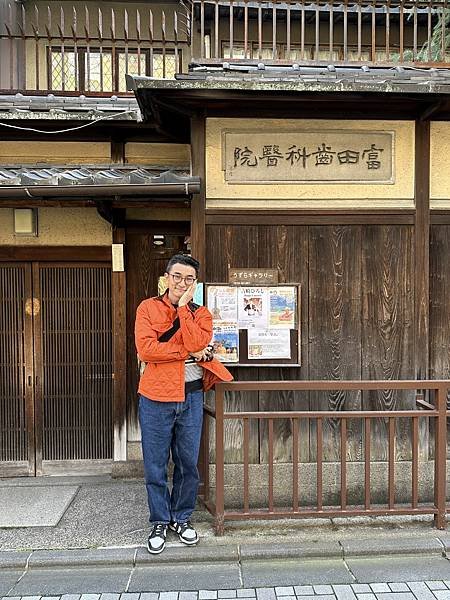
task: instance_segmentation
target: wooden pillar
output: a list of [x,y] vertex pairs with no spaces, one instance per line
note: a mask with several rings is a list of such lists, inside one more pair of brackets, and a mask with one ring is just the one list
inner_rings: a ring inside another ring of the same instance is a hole
[[415,253],[415,304],[414,335],[415,379],[428,379],[429,371],[429,252],[430,230],[430,122],[417,120],[415,124]]
[[200,261],[202,271],[200,277],[204,280],[206,271],[205,266],[205,253],[206,217],[205,213],[206,207],[206,164],[205,148],[206,144],[205,133],[205,119],[202,115],[191,118],[191,149],[192,175],[201,177],[201,187],[199,195],[194,193],[191,204],[191,248],[192,256]]
[[[126,366],[126,275],[126,271],[112,272],[112,309],[113,331],[113,371],[114,375],[113,386],[113,414],[114,436],[114,461],[122,461],[127,459],[127,443]],[[125,228],[113,228],[113,243],[125,244]]]

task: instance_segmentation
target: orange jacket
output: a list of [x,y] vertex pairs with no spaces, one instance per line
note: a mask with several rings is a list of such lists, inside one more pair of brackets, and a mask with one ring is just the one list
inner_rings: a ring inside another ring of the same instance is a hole
[[[139,358],[147,364],[145,370],[140,379],[138,393],[155,401],[169,402],[174,401],[185,401],[185,361],[191,352],[202,351],[212,340],[212,317],[207,308],[201,306],[194,312],[186,305],[175,310],[166,293],[162,296],[151,298],[143,301],[137,308],[135,327],[135,341]],[[218,361],[214,359],[209,362],[200,361],[198,364],[203,367],[203,386],[205,391],[211,388],[219,381],[231,381],[233,375]],[[170,329],[178,313],[180,328],[168,342],[159,342],[158,338],[166,331]]]

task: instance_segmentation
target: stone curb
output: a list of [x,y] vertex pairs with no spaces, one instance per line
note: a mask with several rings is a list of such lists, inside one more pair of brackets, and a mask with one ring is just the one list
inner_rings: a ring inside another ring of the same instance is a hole
[[26,552],[12,551],[2,551],[0,554],[0,569],[25,569],[29,558],[31,554],[31,551]]
[[237,545],[209,545],[194,547],[188,547],[180,545],[181,546],[166,546],[166,549],[160,555],[150,555],[146,548],[141,547],[137,549],[135,562],[136,566],[153,566],[157,564],[172,563],[196,563],[203,562],[207,563],[212,562],[233,562],[237,563],[239,560],[239,554]]
[[376,539],[354,539],[341,542],[344,557],[359,557],[385,555],[414,555],[418,554],[431,555],[443,555],[445,552],[444,544],[437,538],[425,539],[402,538],[396,539],[385,539],[381,541]]
[[103,549],[86,549],[64,550],[38,550],[33,552],[30,557],[28,564],[28,569],[42,568],[65,567],[96,566],[124,566],[133,567],[136,548],[105,548]]
[[450,547],[450,538],[445,535],[433,538],[402,538],[381,540],[376,538],[345,540],[327,543],[323,542],[299,544],[273,542],[269,540],[255,544],[216,544],[210,543],[196,547],[186,547],[181,545],[167,546],[164,552],[159,555],[150,555],[144,547],[106,548],[21,551],[0,551],[0,570],[84,567],[96,566],[109,567],[145,567],[165,564],[188,563],[235,563],[249,561],[264,561],[284,559],[303,559],[312,558],[323,559],[405,555],[444,556]]
[[343,552],[342,547],[339,542],[333,542],[327,543],[319,542],[317,543],[293,544],[266,544],[262,545],[258,544],[248,544],[240,546],[240,554],[241,560],[263,560],[293,558],[343,558]]

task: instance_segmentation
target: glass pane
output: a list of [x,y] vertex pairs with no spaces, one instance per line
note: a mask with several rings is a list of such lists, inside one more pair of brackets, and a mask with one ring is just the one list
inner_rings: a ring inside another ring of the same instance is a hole
[[329,47],[320,46],[319,49],[318,55],[316,55],[316,48],[314,47],[312,48],[313,60],[318,60],[323,62],[332,61],[332,62],[342,60],[341,56],[341,52],[339,48],[333,48],[330,59],[330,51]]
[[152,76],[156,78],[164,78],[169,79],[174,78],[177,71],[176,66],[176,58],[174,54],[165,54],[165,71],[164,68],[164,55],[157,53],[159,54],[153,53],[153,69]]
[[126,91],[126,83],[125,76],[126,74],[135,75],[146,75],[146,57],[144,53],[139,54],[135,51],[126,53],[122,50],[118,57],[119,70],[118,77],[119,91],[124,92]]
[[104,91],[113,91],[113,80],[112,57],[110,51],[104,51],[101,53],[98,51],[90,51],[85,54],[85,64],[86,76],[85,87],[87,91],[99,92]]
[[73,51],[64,51],[64,53],[60,50],[52,50],[51,55],[51,90],[61,90],[74,91],[78,89],[77,83],[78,75],[76,56]]
[[[233,58],[237,59],[241,59],[245,58],[244,47],[243,45],[238,43],[239,44],[233,44]],[[223,58],[230,58],[230,47],[227,43],[226,45],[223,45]],[[250,47],[248,47],[247,52],[247,58],[250,58]]]
[[302,54],[301,47],[291,47],[290,51],[285,50],[284,55],[285,53],[285,59],[293,61],[310,60],[311,58],[311,46],[305,46],[303,52],[303,56]]
[[361,51],[359,57],[358,55],[358,51],[357,47],[349,47],[347,51],[348,60],[351,61],[359,61],[370,62],[371,58],[370,57],[370,50],[367,48],[361,48]]

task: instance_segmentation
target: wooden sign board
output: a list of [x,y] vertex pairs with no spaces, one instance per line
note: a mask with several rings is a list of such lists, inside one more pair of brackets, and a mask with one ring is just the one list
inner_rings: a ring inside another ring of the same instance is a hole
[[222,166],[227,184],[296,183],[366,183],[391,184],[395,183],[394,164],[394,149],[395,135],[393,131],[382,131],[319,129],[315,130],[264,131],[248,130],[224,130],[222,138]]
[[240,268],[229,268],[228,280],[230,284],[237,285],[274,285],[278,284],[278,269],[268,269],[256,268],[252,269]]

